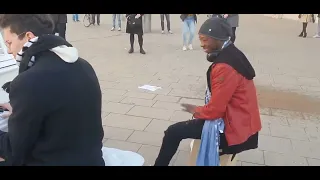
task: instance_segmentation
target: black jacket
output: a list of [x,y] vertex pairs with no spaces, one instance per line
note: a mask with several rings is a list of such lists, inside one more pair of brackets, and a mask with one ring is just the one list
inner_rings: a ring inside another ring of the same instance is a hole
[[67,23],[67,14],[51,14],[52,17],[55,24],[62,23]]
[[101,91],[97,77],[93,69],[89,63],[80,58],[74,63],[67,63],[60,59],[57,55],[50,51],[45,51],[37,54],[35,65],[26,71],[22,72],[12,81],[9,96],[13,111],[8,121],[9,133],[0,132],[0,156],[7,160],[7,164],[21,166],[21,165],[60,166],[77,165],[104,166],[104,162],[102,158],[102,140],[104,136],[101,117]]

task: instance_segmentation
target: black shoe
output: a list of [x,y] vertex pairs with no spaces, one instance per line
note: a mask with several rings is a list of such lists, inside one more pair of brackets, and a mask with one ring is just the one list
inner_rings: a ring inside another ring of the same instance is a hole
[[303,33],[305,34],[301,37],[306,38],[307,37],[307,33]]
[[134,52],[134,49],[133,48],[129,48],[131,49],[127,52],[130,54]]
[[146,54],[146,53],[141,47],[140,52],[142,54]]
[[299,35],[299,37],[302,37],[303,36],[303,32],[302,31]]

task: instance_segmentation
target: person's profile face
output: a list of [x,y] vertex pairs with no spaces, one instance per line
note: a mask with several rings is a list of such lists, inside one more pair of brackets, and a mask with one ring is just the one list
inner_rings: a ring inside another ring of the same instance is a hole
[[3,37],[6,45],[8,49],[8,53],[11,54],[16,58],[17,53],[22,49],[24,44],[29,40],[34,37],[33,33],[29,32],[24,32],[20,34],[12,33],[10,27],[8,27],[3,29]]
[[200,46],[203,48],[204,52],[209,53],[210,53],[214,51],[219,49],[218,46],[218,44],[216,40],[208,36],[201,34],[199,34]]

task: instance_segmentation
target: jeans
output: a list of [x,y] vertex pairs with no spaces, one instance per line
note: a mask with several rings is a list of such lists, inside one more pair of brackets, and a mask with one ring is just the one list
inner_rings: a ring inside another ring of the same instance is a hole
[[73,21],[79,21],[79,15],[77,14],[73,14]]
[[164,16],[166,18],[167,24],[167,30],[170,31],[170,14],[160,14],[161,24],[161,28],[163,32],[164,30]]
[[[183,45],[187,45],[192,44],[193,38],[194,38],[195,28],[195,21],[193,17],[187,17],[183,22]],[[189,39],[187,42],[187,35],[189,32]]]
[[112,21],[114,29],[116,26],[115,22],[117,17],[118,21],[118,27],[121,28],[121,14],[112,14]]

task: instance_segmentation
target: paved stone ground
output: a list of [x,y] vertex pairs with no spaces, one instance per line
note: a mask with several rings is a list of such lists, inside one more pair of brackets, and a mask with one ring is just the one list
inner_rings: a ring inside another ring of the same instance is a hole
[[[178,15],[172,15],[172,29],[175,34],[160,34],[160,28],[159,15],[153,15],[152,24],[153,32],[144,35],[144,45],[147,55],[136,53],[129,55],[127,51],[129,46],[129,36],[123,32],[111,32],[111,15],[101,15],[101,26],[85,28],[82,23],[75,23],[69,20],[67,32],[67,39],[79,49],[81,56],[88,60],[94,67],[99,77],[103,93],[103,122],[105,130],[104,145],[140,153],[146,160],[145,165],[153,164],[160,147],[164,130],[173,123],[190,119],[191,115],[181,111],[180,103],[203,104],[203,95],[206,84],[205,73],[209,63],[205,60],[205,56],[200,47],[197,35],[194,40],[194,50],[185,52],[181,50],[182,46],[181,23]],[[301,30],[302,26],[299,22],[288,20],[279,20],[259,15],[240,15],[240,27],[237,32],[237,46],[244,51],[255,68],[257,75],[255,81],[258,87],[259,97],[261,108],[261,116],[263,123],[258,149],[242,153],[238,165],[246,166],[251,165],[280,165],[284,166],[299,165],[305,166],[320,165],[320,115],[315,113],[319,112],[320,84],[320,74],[318,70],[320,64],[319,55],[320,39],[304,38],[297,37]],[[185,140],[180,145],[179,150],[172,160],[171,165],[187,165],[190,140]],[[149,84],[162,87],[162,89],[154,92],[148,92],[137,89],[139,85]],[[311,24],[308,28],[308,35],[312,36],[316,30],[315,24]],[[206,15],[200,15],[198,27],[206,19]],[[136,52],[138,49],[138,44],[136,39]]]

